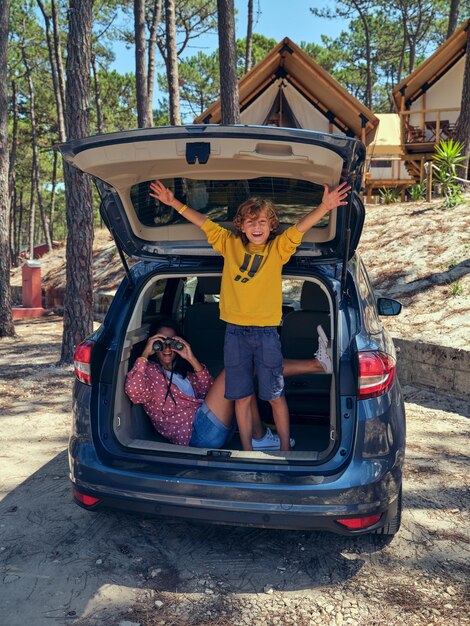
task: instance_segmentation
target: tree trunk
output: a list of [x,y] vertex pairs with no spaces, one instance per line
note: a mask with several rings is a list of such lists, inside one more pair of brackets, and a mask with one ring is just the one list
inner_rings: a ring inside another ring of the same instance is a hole
[[98,134],[102,134],[104,132],[103,127],[102,108],[102,104],[100,87],[97,69],[96,64],[96,56],[92,51],[91,60],[91,64],[93,75],[93,82],[95,102],[97,117],[97,127],[96,129]]
[[457,27],[459,10],[460,0],[451,0],[450,5],[449,11],[449,15],[448,28],[446,37],[449,38],[455,31]]
[[57,176],[58,154],[55,149],[53,152],[53,168],[51,185],[50,200],[50,204],[49,227],[51,240],[53,243],[54,235],[54,224],[55,210],[56,196]]
[[[93,218],[91,184],[90,179],[68,164],[64,162],[64,175],[66,195],[67,236],[66,255],[66,286],[64,300],[64,325],[60,363],[72,363],[75,347],[93,332]],[[93,0],[70,0],[69,13],[69,33],[67,46],[66,123],[68,140],[81,138],[89,135],[90,123],[89,117],[90,101],[90,73],[92,30],[92,14]]]
[[[42,195],[40,179],[37,131],[34,86],[31,76],[31,72],[28,59],[24,47],[22,53],[29,94],[30,116],[32,147],[32,193],[37,195],[44,235],[48,251],[52,250],[52,241],[51,241],[48,221]],[[32,260],[34,257],[34,231],[35,227],[34,212],[34,204],[32,201],[31,206],[30,248]]]
[[234,0],[217,0],[218,14],[219,60],[220,74],[221,100],[221,120],[222,124],[236,124],[240,123],[240,115],[238,85],[236,70],[236,48],[235,31],[234,8]]
[[10,213],[9,168],[8,129],[7,51],[8,45],[8,28],[10,4],[10,0],[3,0],[0,4],[0,337],[10,337],[15,335],[15,331],[12,316],[12,306],[10,280],[11,261],[9,239]]
[[30,195],[29,218],[29,226],[28,249],[29,257],[32,261],[34,258],[35,237],[36,221],[36,202],[35,185],[34,178],[33,169],[31,169],[30,186]]
[[162,9],[162,0],[155,0],[153,8],[149,39],[148,48],[148,67],[147,82],[148,104],[148,117],[150,122],[150,126],[153,126],[153,96],[155,76],[155,58],[157,38],[157,30],[160,22]]
[[248,0],[248,8],[247,31],[246,45],[245,68],[245,73],[249,71],[252,67],[252,63],[253,23],[253,0]]
[[65,74],[63,64],[60,37],[60,28],[58,14],[56,4],[56,0],[51,0],[51,7],[53,27],[53,36],[54,44],[55,62],[57,71],[58,87],[58,92],[61,103],[61,105],[58,109],[59,122],[58,120],[59,128],[64,128],[64,142],[66,137],[65,124],[66,107],[65,84]]
[[466,57],[463,80],[460,113],[456,125],[454,139],[462,143],[464,147],[462,152],[466,157],[466,167],[464,163],[459,169],[458,172],[459,177],[469,179],[469,169],[468,165],[470,158],[470,27],[467,30]]
[[[25,49],[23,47],[23,61],[25,69],[26,80],[28,85],[29,99],[29,117],[31,121],[31,140],[33,151],[32,176],[33,188],[31,192],[37,195],[43,231],[48,251],[52,249],[51,235],[49,229],[49,221],[47,217],[41,190],[41,178],[39,172],[39,162],[38,137],[36,119],[36,108],[34,94],[34,87],[31,75],[31,69],[29,66],[29,61],[26,55]],[[32,208],[30,239],[31,241],[31,259],[34,259],[34,208]]]
[[170,125],[181,125],[179,85],[178,60],[176,42],[176,31],[175,4],[174,0],[165,0],[165,18],[167,49],[167,76],[169,92]]
[[370,30],[368,18],[369,18],[368,14],[363,9],[360,3],[352,1],[358,13],[364,29],[366,45],[366,82],[365,105],[370,109],[372,109],[372,68],[371,51]]
[[53,36],[52,38],[50,24],[51,18],[46,11],[45,5],[42,0],[36,0],[44,17],[45,25],[46,39],[48,48],[53,84],[57,115],[59,134],[59,138],[61,142],[65,142],[66,138],[63,105],[63,99],[60,92],[56,54],[55,55]]
[[145,0],[134,0],[134,18],[135,40],[135,54],[136,76],[136,91],[138,118],[138,128],[147,128],[151,125],[148,116],[148,91],[146,65],[146,49],[145,26]]
[[9,178],[10,200],[10,240],[11,256],[12,262],[15,267],[18,265],[19,249],[17,244],[16,229],[16,168],[18,137],[18,120],[19,116],[17,92],[16,82],[12,81],[11,99],[12,105],[12,116],[11,147],[9,161]]

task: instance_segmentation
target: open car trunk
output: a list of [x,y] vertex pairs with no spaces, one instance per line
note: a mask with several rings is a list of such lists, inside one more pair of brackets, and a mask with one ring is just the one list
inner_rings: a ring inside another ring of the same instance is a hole
[[[285,392],[290,415],[291,435],[297,442],[291,452],[269,451],[243,452],[237,431],[224,450],[212,450],[172,444],[157,433],[141,405],[133,405],[124,391],[125,378],[145,345],[152,322],[161,316],[177,318],[195,355],[215,376],[223,369],[223,352],[225,324],[219,317],[220,274],[169,274],[155,276],[147,282],[136,298],[135,305],[126,330],[118,364],[115,392],[113,422],[114,433],[120,444],[133,451],[160,451],[177,455],[186,454],[232,459],[268,462],[273,461],[320,462],[330,456],[337,443],[336,374],[314,373],[285,377]],[[306,278],[289,274],[283,276],[283,322],[279,329],[284,359],[313,359],[318,346],[317,326],[321,325],[331,341],[334,355],[335,322],[333,298],[322,276]],[[259,401],[260,416],[266,425],[274,427],[270,403]]]

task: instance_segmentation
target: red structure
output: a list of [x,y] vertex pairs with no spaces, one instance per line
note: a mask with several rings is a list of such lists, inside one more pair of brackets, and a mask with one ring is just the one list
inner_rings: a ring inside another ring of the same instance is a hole
[[41,265],[37,262],[33,261],[25,261],[22,268],[22,306],[13,307],[12,312],[13,319],[23,319],[41,316],[46,312],[42,305]]

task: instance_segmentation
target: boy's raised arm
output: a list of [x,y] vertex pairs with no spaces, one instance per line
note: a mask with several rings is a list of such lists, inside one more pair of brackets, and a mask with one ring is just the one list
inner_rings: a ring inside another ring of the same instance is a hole
[[158,179],[157,181],[150,183],[150,196],[171,207],[181,214],[189,221],[200,228],[206,220],[206,216],[191,208],[176,199],[172,191],[164,186]]
[[351,187],[346,180],[330,192],[327,184],[324,185],[324,191],[322,201],[318,206],[299,221],[296,226],[299,232],[305,233],[317,223],[325,214],[339,206],[346,205],[347,203],[346,199]]

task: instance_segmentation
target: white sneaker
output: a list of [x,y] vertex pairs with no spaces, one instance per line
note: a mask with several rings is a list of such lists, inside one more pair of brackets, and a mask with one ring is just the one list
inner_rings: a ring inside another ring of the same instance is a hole
[[333,371],[333,365],[331,355],[331,348],[328,341],[327,337],[321,325],[317,325],[318,339],[318,349],[315,354],[315,358],[320,362],[326,373],[331,374]]
[[[270,428],[266,428],[266,432],[264,436],[260,439],[252,438],[252,445],[253,451],[274,450],[280,450],[280,439],[278,435],[273,433]],[[292,438],[290,438],[290,444],[291,448],[295,446],[295,440]]]

